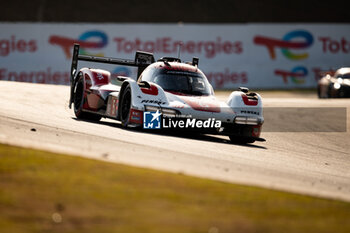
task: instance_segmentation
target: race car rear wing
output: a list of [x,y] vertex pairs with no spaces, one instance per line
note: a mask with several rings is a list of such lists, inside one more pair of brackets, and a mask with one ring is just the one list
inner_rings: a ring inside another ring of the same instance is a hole
[[141,51],[137,51],[135,55],[135,60],[127,59],[114,58],[104,57],[100,57],[85,55],[79,55],[79,48],[80,48],[79,44],[74,44],[72,60],[70,78],[70,83],[71,87],[69,105],[70,109],[73,101],[74,93],[75,79],[77,72],[78,64],[78,60],[91,62],[104,63],[118,65],[131,66],[138,67],[138,72],[137,76],[139,76],[146,67],[151,64],[155,62],[153,54]]

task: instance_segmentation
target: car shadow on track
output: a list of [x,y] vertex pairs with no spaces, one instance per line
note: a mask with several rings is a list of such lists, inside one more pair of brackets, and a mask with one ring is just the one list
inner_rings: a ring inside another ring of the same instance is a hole
[[94,124],[109,126],[137,133],[148,134],[163,136],[169,136],[174,137],[191,139],[195,140],[213,142],[218,143],[231,144],[237,146],[247,147],[261,149],[267,149],[266,147],[254,144],[244,144],[234,143],[230,141],[228,137],[226,139],[215,136],[217,135],[203,134],[198,132],[186,131],[178,130],[180,131],[174,131],[159,129],[161,130],[145,130],[141,128],[124,128],[118,121],[114,122],[104,121],[99,121],[81,120],[74,117],[72,117],[73,120],[86,122]]

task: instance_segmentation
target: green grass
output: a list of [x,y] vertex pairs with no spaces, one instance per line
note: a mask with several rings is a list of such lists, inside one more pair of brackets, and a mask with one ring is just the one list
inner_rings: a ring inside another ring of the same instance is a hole
[[[115,164],[77,157],[7,146],[0,144],[0,232],[131,232],[221,232],[284,232],[318,232],[350,232],[350,203],[311,197],[253,187],[231,184],[181,175]],[[62,217],[62,221],[55,222],[52,217],[54,213]]]

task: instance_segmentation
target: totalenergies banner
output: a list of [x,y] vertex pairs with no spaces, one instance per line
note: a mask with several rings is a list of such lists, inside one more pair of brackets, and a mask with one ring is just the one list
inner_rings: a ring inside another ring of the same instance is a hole
[[[308,88],[316,86],[320,71],[338,68],[344,66],[350,66],[350,24],[214,24],[91,24],[25,23],[0,23],[0,80],[6,80],[69,85],[69,74],[73,44],[78,42],[81,46],[81,54],[133,59],[136,51],[141,50],[154,53],[156,59],[165,56],[178,56],[178,50],[180,46],[180,58],[184,61],[191,61],[193,57],[199,57],[199,67],[204,72],[215,89],[231,89],[240,86],[246,86],[250,88]],[[136,78],[135,68],[80,62],[80,67],[106,68],[114,75],[130,76]]]

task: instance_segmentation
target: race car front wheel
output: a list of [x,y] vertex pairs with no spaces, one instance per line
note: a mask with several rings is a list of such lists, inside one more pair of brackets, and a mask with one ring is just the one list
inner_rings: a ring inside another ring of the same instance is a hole
[[241,144],[254,143],[255,141],[255,139],[247,137],[237,136],[229,136],[231,142],[235,144]]
[[318,99],[319,98],[323,98],[323,96],[321,94],[321,89],[319,85],[317,88]]
[[83,111],[83,106],[85,101],[84,92],[85,92],[84,81],[83,77],[80,73],[78,77],[78,80],[75,85],[74,92],[74,110],[75,116],[79,119],[89,120],[94,121],[99,121],[101,118],[101,116],[86,112]]
[[229,137],[232,143],[237,144],[242,144],[253,143],[257,140],[255,139],[260,136],[260,127],[249,125],[239,125],[235,124],[231,129],[231,135],[229,135]]
[[130,111],[131,103],[131,89],[129,85],[124,89],[124,90],[121,97],[120,104],[120,119],[123,127],[127,127],[129,122]]

